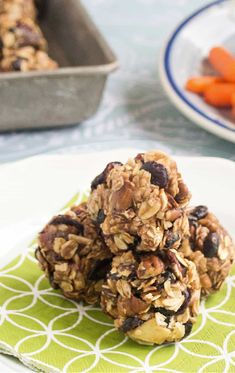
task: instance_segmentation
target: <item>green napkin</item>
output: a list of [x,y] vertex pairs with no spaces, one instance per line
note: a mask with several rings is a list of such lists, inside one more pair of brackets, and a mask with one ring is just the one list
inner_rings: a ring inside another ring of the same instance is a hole
[[[0,351],[15,356],[32,369],[48,372],[100,372],[104,373],[139,372],[235,372],[235,269],[227,280],[221,291],[211,297],[201,305],[201,314],[190,336],[181,342],[166,346],[150,346],[138,345],[114,329],[112,321],[102,313],[99,307],[91,306],[65,299],[58,290],[53,290],[40,270],[34,257],[35,244],[31,244],[27,253],[20,255],[7,266],[0,271]],[[70,203],[75,202],[77,195]]]

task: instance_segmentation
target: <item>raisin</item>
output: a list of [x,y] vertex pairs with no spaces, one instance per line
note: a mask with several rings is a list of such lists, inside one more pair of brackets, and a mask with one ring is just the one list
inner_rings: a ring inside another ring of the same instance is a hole
[[138,156],[135,157],[135,161],[139,161],[143,163],[144,161],[144,153],[140,153],[136,155]]
[[165,188],[167,185],[169,180],[168,177],[168,173],[165,167],[161,164],[154,161],[151,161],[144,163],[141,169],[143,169],[151,174],[151,183],[160,187],[161,188]]
[[122,325],[119,329],[123,332],[125,333],[131,330],[136,328],[142,324],[143,324],[143,321],[136,316],[132,317],[130,317],[125,320]]
[[158,307],[153,311],[158,312],[162,314],[167,317],[173,316],[175,313],[174,311],[166,309],[162,307]]
[[167,270],[168,271],[166,271],[160,275],[158,276],[157,281],[157,290],[160,291],[164,288],[164,283],[168,280],[170,280],[171,283],[175,283],[176,282],[176,278],[174,274],[171,272]]
[[193,325],[192,322],[188,321],[184,324],[183,324],[185,327],[185,333],[184,337],[186,337],[191,333]]
[[188,289],[184,291],[183,294],[185,298],[184,302],[183,303],[176,313],[176,315],[179,315],[183,313],[187,307],[190,301],[191,297],[191,291]]
[[17,31],[20,32],[20,39],[18,43],[19,45],[19,47],[31,46],[36,48],[39,47],[40,43],[40,35],[36,32],[29,26],[26,24],[19,22],[17,26]]
[[98,225],[102,224],[104,221],[106,217],[105,213],[104,215],[104,210],[102,209],[101,208],[98,212],[97,217],[97,221]]
[[[121,263],[119,266],[119,274],[121,274],[121,276],[125,279],[135,279],[136,277],[136,268],[135,264],[127,264]],[[125,276],[122,274],[126,272],[130,272],[131,273],[127,276]]]
[[41,252],[40,248],[38,246],[35,251],[34,255],[37,260],[39,260]]
[[169,248],[173,246],[175,242],[177,242],[179,239],[180,238],[178,233],[175,233],[171,231],[168,231],[167,233],[165,245],[165,248]]
[[140,237],[136,235],[134,238],[134,242],[128,245],[128,249],[131,250],[136,250],[137,246],[140,244],[141,240],[141,239]]
[[2,57],[2,51],[4,47],[4,45],[2,40],[0,37],[0,54]]
[[49,278],[50,285],[51,285],[53,289],[58,289],[59,287],[60,286],[56,283],[55,283],[54,279],[53,272],[49,272],[48,278]]
[[205,218],[208,213],[208,208],[206,206],[200,205],[198,206],[192,211],[190,215],[198,220]]
[[64,258],[59,254],[52,250],[48,250],[46,254],[46,258],[47,262],[53,265],[55,263],[57,263],[61,261],[64,261]]
[[207,236],[204,241],[203,248],[203,252],[205,256],[206,257],[211,258],[217,255],[218,247],[219,249],[220,239],[217,233],[215,232],[210,232]]
[[175,273],[173,273],[170,271],[165,271],[163,275],[165,279],[165,281],[169,280],[172,282],[170,283],[175,283],[177,280],[174,274]]
[[112,279],[112,280],[116,281],[120,279],[120,275],[117,273],[108,273],[107,277],[108,279]]
[[167,316],[165,320],[165,322],[167,325],[168,326],[171,320],[171,317],[169,316]]
[[90,280],[98,281],[98,280],[106,278],[106,276],[110,269],[111,265],[111,259],[105,259],[103,260],[98,260],[93,268],[90,272],[88,278]]
[[95,177],[91,184],[91,190],[92,190],[96,189],[98,185],[105,183],[108,175],[111,170],[116,166],[114,165],[122,165],[122,163],[120,162],[112,162],[108,164],[102,173]]
[[21,65],[23,60],[22,58],[18,58],[12,62],[11,65],[13,70],[16,71],[21,71]]
[[52,225],[58,225],[63,224],[75,227],[79,232],[79,233],[83,235],[84,231],[84,228],[82,224],[73,219],[72,218],[60,215],[56,217],[52,219],[53,220],[49,223]]

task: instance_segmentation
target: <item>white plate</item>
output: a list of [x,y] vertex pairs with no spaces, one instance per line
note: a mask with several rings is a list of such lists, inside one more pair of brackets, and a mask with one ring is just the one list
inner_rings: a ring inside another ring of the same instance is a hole
[[[122,149],[113,151],[74,155],[59,155],[39,156],[7,165],[0,166],[0,225],[1,247],[0,254],[1,266],[10,261],[19,251],[24,249],[34,235],[47,221],[51,216],[65,205],[78,190],[87,190],[91,181],[96,174],[100,173],[106,164],[112,160],[124,161],[138,153],[141,149]],[[193,193],[192,204],[206,204],[219,218],[235,239],[235,214],[234,210],[235,200],[235,163],[224,159],[216,158],[193,158],[175,157],[184,178]],[[0,355],[0,372],[26,372],[29,370],[22,367],[14,360]]]
[[235,123],[231,119],[229,110],[218,110],[206,104],[201,97],[189,92],[184,89],[185,84],[188,78],[202,74],[202,60],[208,56],[209,49],[217,45],[222,45],[228,48],[231,52],[235,52],[234,40],[235,38],[235,4],[234,0],[220,0],[213,2],[198,10],[183,21],[171,35],[163,51],[160,61],[160,77],[167,94],[175,106],[190,119],[200,126],[216,135],[232,142],[235,142]]

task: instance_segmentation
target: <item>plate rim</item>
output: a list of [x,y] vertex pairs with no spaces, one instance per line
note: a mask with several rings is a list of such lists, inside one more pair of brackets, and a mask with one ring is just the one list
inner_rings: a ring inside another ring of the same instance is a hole
[[217,5],[224,3],[227,0],[216,0],[198,9],[185,18],[176,27],[170,35],[162,48],[160,56],[159,71],[161,83],[172,103],[186,116],[204,129],[222,138],[235,143],[235,128],[230,128],[222,122],[212,117],[196,106],[180,91],[173,77],[170,66],[170,60],[172,48],[177,37],[181,31],[189,22],[200,14]]

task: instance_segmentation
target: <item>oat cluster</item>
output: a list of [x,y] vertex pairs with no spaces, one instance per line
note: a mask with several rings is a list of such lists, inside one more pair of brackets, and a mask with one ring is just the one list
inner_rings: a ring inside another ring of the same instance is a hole
[[124,163],[112,162],[91,182],[91,192],[87,202],[72,208],[62,215],[58,215],[50,221],[39,235],[39,246],[36,252],[36,256],[53,286],[61,289],[64,295],[75,300],[83,300],[89,303],[99,302],[104,312],[114,319],[115,327],[136,341],[145,344],[160,344],[178,341],[187,336],[190,332],[199,312],[200,298],[218,290],[228,275],[235,256],[234,246],[229,235],[216,218],[205,206],[188,207],[191,195],[173,159],[161,151],[142,153]]
[[57,63],[50,58],[47,53],[47,43],[37,22],[37,12],[34,0],[0,0],[0,71],[4,72],[15,71],[21,71],[25,72],[35,70],[52,70],[58,67]]

